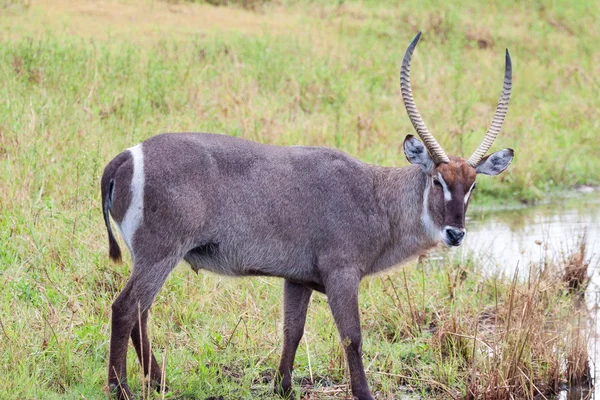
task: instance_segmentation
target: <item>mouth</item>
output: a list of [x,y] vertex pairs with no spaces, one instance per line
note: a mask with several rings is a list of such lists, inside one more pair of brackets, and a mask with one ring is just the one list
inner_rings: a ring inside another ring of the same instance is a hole
[[452,240],[446,237],[445,236],[443,240],[446,245],[450,247],[458,247],[462,244],[462,240]]

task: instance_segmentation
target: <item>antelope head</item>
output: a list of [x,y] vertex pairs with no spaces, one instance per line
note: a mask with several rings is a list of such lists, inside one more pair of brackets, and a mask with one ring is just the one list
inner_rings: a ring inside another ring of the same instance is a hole
[[410,66],[412,55],[421,35],[420,31],[408,47],[403,59],[401,71],[401,91],[405,108],[414,127],[422,142],[411,135],[407,136],[403,145],[405,154],[409,162],[420,166],[427,177],[424,199],[422,221],[429,235],[436,240],[443,240],[448,246],[459,246],[466,234],[465,223],[465,215],[471,194],[475,188],[477,174],[496,176],[507,168],[513,159],[514,153],[512,149],[504,149],[487,156],[485,156],[498,134],[507,113],[511,90],[512,76],[511,58],[507,49],[506,53],[504,85],[492,123],[479,147],[468,160],[454,156],[448,157],[445,152],[428,129],[418,111],[413,97],[410,82]]

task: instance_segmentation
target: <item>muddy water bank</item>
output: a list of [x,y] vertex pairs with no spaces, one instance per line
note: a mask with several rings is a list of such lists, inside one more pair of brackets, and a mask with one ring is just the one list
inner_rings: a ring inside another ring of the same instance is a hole
[[[600,193],[595,192],[584,194],[580,193],[570,194],[549,203],[532,207],[484,208],[470,210],[467,223],[468,235],[462,248],[459,253],[468,254],[477,259],[487,273],[513,275],[518,268],[519,276],[526,276],[529,264],[546,260],[562,260],[583,240],[586,245],[587,258],[590,262],[588,273],[590,281],[586,291],[587,306],[590,311],[594,334],[590,337],[588,346],[593,377],[600,376],[600,330],[596,321],[600,320],[600,274],[597,267],[600,262]],[[572,400],[595,398],[600,400],[600,389],[598,384],[592,393],[585,390],[573,389],[562,393],[558,398]]]

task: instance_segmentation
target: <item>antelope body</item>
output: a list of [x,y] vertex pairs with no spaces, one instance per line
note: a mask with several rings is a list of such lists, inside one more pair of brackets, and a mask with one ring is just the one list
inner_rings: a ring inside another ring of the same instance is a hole
[[503,93],[494,120],[484,142],[469,160],[447,156],[424,125],[412,98],[409,76],[410,60],[420,33],[410,45],[403,61],[401,77],[402,94],[409,116],[423,143],[409,135],[404,142],[404,151],[412,165],[404,168],[386,168],[363,163],[340,151],[317,147],[282,147],[265,145],[227,136],[202,133],[179,133],[158,135],[118,155],[106,167],[101,182],[104,216],[108,232],[110,257],[118,261],[122,255],[111,230],[109,214],[113,217],[133,257],[133,270],[130,280],[113,304],[108,386],[121,398],[131,398],[126,378],[126,354],[130,336],[147,376],[159,387],[164,384],[163,374],[150,348],[146,328],[148,311],[155,297],[176,264],[183,259],[195,270],[204,269],[225,275],[240,276],[266,275],[284,278],[284,339],[282,355],[275,381],[275,391],[285,397],[292,395],[291,374],[295,352],[303,333],[308,303],[313,289],[326,295],[347,354],[353,396],[361,400],[373,398],[369,390],[361,358],[361,335],[358,307],[359,282],[364,277],[406,261],[442,241],[451,246],[459,246],[465,235],[465,214],[477,173],[497,175],[509,165],[513,157],[512,150],[506,149],[483,158],[499,130],[505,115],[510,92],[511,70],[508,52]]

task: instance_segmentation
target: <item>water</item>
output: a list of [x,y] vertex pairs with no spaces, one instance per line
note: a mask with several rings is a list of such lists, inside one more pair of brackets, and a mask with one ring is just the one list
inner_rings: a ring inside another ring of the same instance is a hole
[[[600,252],[600,193],[589,195],[563,198],[554,202],[533,207],[493,210],[470,210],[467,219],[468,236],[462,247],[479,255],[487,255],[481,260],[490,271],[500,269],[511,274],[518,265],[526,265],[531,261],[538,261],[545,256],[560,256],[556,252],[566,251],[573,248],[583,233],[587,231],[587,243],[590,254]],[[596,283],[600,284],[600,280],[594,275]]]
[[[589,272],[591,276],[586,295],[589,309],[597,313],[597,320],[600,320],[600,308],[598,302],[600,298],[600,273],[596,267],[600,264],[600,192],[589,194],[577,193],[549,203],[533,207],[524,207],[505,209],[470,210],[467,225],[468,234],[463,245],[463,251],[471,252],[481,261],[488,272],[502,272],[512,275],[518,267],[521,276],[526,273],[526,268],[529,263],[541,260],[545,257],[561,257],[561,253],[574,248],[586,231],[587,256],[591,261]],[[600,330],[597,325],[589,346],[594,376],[600,376],[600,335]],[[581,391],[573,390],[560,394],[559,399],[571,400],[587,398]],[[600,385],[596,385],[592,398],[600,399]]]

